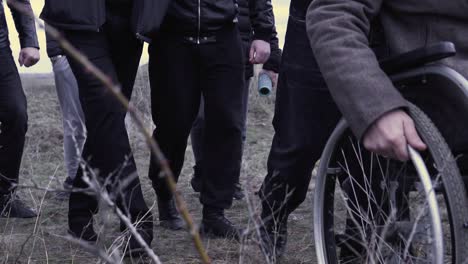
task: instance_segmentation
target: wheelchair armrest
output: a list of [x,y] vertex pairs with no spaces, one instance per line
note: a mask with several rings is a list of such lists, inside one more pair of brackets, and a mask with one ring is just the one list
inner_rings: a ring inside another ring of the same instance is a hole
[[454,44],[450,42],[439,42],[418,49],[401,54],[388,58],[379,61],[380,66],[385,73],[391,74],[424,65],[425,64],[443,59],[449,57],[456,55],[456,50]]

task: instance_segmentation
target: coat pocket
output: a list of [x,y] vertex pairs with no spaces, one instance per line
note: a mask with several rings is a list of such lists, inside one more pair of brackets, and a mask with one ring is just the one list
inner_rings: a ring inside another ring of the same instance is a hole
[[45,21],[62,29],[77,30],[98,30],[104,24],[106,19],[105,0],[45,0],[45,4],[41,16]]
[[166,14],[170,1],[171,0],[134,0],[133,4],[132,19],[132,25],[134,32],[137,36],[139,38],[149,43],[153,37],[154,38],[157,33]]

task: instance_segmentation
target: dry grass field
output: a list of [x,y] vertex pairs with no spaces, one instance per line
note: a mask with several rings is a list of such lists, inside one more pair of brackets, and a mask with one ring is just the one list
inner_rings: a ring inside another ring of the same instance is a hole
[[[0,263],[100,263],[97,258],[80,247],[66,239],[68,202],[56,199],[55,194],[45,190],[59,188],[66,175],[63,161],[61,117],[52,75],[22,75],[23,83],[28,99],[29,127],[21,172],[20,184],[28,188],[21,189],[20,194],[26,201],[40,212],[40,218],[27,220],[0,219]],[[241,178],[242,184],[251,200],[250,205],[254,210],[258,210],[258,202],[253,196],[260,185],[266,173],[266,162],[273,133],[271,122],[273,116],[274,98],[259,98],[255,90],[251,89],[250,105],[248,121],[248,132]],[[289,227],[290,231],[287,252],[281,263],[315,263],[315,254],[312,239],[312,214],[311,193],[308,199],[290,218]],[[159,227],[156,219],[152,247],[163,263],[201,263],[187,231],[168,231]],[[204,238],[204,243],[214,263],[265,263],[255,240],[249,240],[241,245],[237,242],[223,239],[212,239]],[[141,136],[129,119],[127,125],[147,204],[151,206],[157,220],[157,208],[155,204],[155,196],[147,177],[149,152]],[[178,186],[196,222],[200,222],[201,208],[197,194],[191,189],[189,182],[192,172],[193,156],[190,144],[187,149],[185,165]],[[132,101],[140,111],[148,127],[152,126],[149,111],[147,70],[143,67],[138,77]],[[244,199],[235,203],[227,213],[230,219],[238,225],[245,227],[250,226],[248,204]],[[109,229],[103,235],[105,239],[102,247],[112,253],[118,240],[119,227],[117,218],[113,216],[106,220]]]

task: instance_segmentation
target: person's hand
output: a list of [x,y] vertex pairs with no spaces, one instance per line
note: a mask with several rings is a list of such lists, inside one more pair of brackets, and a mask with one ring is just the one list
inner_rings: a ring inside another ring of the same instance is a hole
[[270,55],[271,50],[270,49],[270,45],[268,42],[261,40],[254,40],[251,45],[249,55],[249,62],[252,64],[261,64],[265,63],[268,59]]
[[40,54],[38,49],[36,48],[29,47],[21,49],[19,56],[18,61],[21,67],[22,66],[29,67],[34,65],[38,62],[40,58]]
[[407,149],[408,144],[417,150],[422,151],[426,149],[427,147],[417,133],[413,120],[407,113],[402,110],[394,110],[383,115],[375,122],[371,126],[365,134],[363,138],[363,143],[365,148],[370,151],[384,156],[400,160],[401,161],[406,161],[410,158]]
[[260,72],[260,74],[264,73],[268,75],[270,78],[272,82],[272,88],[275,89],[277,84],[278,75],[279,74],[275,72],[270,70],[262,69]]

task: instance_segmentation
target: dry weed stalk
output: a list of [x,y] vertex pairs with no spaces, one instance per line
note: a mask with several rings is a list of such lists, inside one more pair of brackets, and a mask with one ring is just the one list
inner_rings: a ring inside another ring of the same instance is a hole
[[53,27],[48,24],[46,28],[42,21],[20,3],[15,0],[7,0],[7,3],[19,11],[33,18],[40,27],[45,30],[47,34],[58,42],[62,49],[67,52],[68,56],[72,58],[80,64],[88,72],[98,79],[127,110],[131,117],[137,125],[138,130],[142,133],[145,138],[146,142],[162,170],[160,177],[164,177],[170,190],[174,196],[178,208],[189,229],[189,231],[194,241],[195,246],[200,255],[201,259],[203,263],[212,263],[205,250],[198,231],[183,199],[177,190],[173,174],[165,157],[156,141],[153,138],[150,132],[146,129],[142,120],[137,114],[134,108],[120,91],[120,86],[112,81],[113,80],[98,68],[67,41],[61,33]]
[[[148,254],[153,263],[162,264],[159,258],[145,241],[132,223],[129,217],[123,212],[119,208],[113,201],[110,195],[106,189],[106,183],[102,184],[104,185],[99,184],[97,177],[93,173],[90,178],[87,173],[83,177],[84,180],[88,185],[91,192],[92,193],[97,196],[98,200],[102,206],[113,210],[121,221],[125,224],[130,233],[138,242],[144,249]],[[136,175],[133,175],[132,179],[129,179],[119,184],[120,190],[126,189],[127,184],[131,182]],[[116,189],[119,191],[119,188]]]

